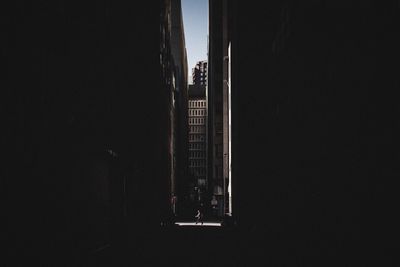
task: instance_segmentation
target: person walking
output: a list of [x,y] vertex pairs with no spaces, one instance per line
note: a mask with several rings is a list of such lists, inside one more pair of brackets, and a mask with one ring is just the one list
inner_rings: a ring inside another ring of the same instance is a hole
[[200,222],[202,226],[203,224],[203,215],[200,209],[198,209],[197,212],[196,216],[195,214],[196,220],[195,224],[198,225],[196,224]]

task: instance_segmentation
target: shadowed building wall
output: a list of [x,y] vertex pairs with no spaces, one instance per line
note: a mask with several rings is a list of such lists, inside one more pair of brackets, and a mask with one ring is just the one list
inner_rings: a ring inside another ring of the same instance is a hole
[[188,84],[187,77],[188,71],[184,29],[182,15],[181,0],[175,0],[171,2],[172,7],[171,26],[171,50],[174,60],[176,75],[175,85],[176,83],[175,104],[176,110],[175,114],[176,124],[176,136],[175,134],[176,141],[175,150],[176,158],[176,175],[175,192],[173,192],[176,196],[177,215],[179,215],[181,207],[184,205],[184,196],[186,192],[186,181],[189,174],[188,169]]
[[[28,255],[33,261],[55,266],[61,258],[67,264],[74,264],[91,251],[109,240],[107,233],[118,239],[117,228],[125,234],[130,233],[136,237],[130,244],[139,244],[142,237],[168,216],[170,208],[169,189],[170,156],[169,143],[169,123],[170,87],[166,87],[167,77],[160,63],[160,19],[165,1],[153,1],[139,4],[122,5],[111,1],[76,3],[68,1],[47,1],[35,4],[27,0],[13,3],[1,3],[1,27],[6,39],[1,44],[1,65],[5,77],[1,81],[2,95],[1,99],[3,127],[7,130],[2,132],[3,151],[7,157],[3,163],[2,175],[8,207],[6,216],[8,223],[10,257],[19,260],[15,255]],[[110,175],[113,164],[108,150],[118,155],[119,166],[115,180]],[[125,201],[127,207],[124,224],[120,221],[110,231],[109,220],[113,223],[124,212],[120,204]],[[110,205],[114,205],[118,212],[110,218],[106,211]],[[110,188],[106,179],[111,179],[115,187]]]
[[[335,265],[345,259],[354,264],[365,259],[379,265],[383,261],[390,261],[387,255],[393,219],[394,195],[391,178],[398,175],[397,164],[399,143],[397,137],[399,129],[395,122],[399,112],[397,102],[393,97],[398,89],[399,77],[395,73],[397,69],[399,37],[392,33],[398,30],[399,15],[398,2],[394,7],[374,8],[374,2],[319,2],[295,3],[291,1],[251,4],[241,1],[229,1],[234,7],[232,58],[233,62],[232,85],[232,167],[234,198],[234,212],[238,224],[256,239],[266,240],[275,236],[277,249],[276,259],[285,255],[284,249],[292,245],[297,256],[289,257],[287,262],[296,265],[299,261],[311,264],[325,262],[327,257],[335,258],[329,263]],[[263,250],[255,245],[250,248],[253,262],[264,259]],[[389,236],[382,237],[376,227],[383,230]],[[363,256],[364,250],[372,253],[367,257]],[[376,241],[384,246],[378,249]]]

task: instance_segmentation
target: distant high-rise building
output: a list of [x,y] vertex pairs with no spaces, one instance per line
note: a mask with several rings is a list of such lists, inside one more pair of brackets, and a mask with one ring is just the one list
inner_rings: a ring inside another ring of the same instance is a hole
[[207,85],[207,78],[208,74],[207,61],[198,61],[195,66],[192,70],[192,78],[193,84],[198,85]]
[[206,145],[207,123],[207,112],[206,89],[206,85],[189,85],[189,118],[188,116],[189,124],[189,170],[195,182],[194,186],[200,191],[198,197],[202,198],[202,193],[206,192],[207,184],[207,149]]

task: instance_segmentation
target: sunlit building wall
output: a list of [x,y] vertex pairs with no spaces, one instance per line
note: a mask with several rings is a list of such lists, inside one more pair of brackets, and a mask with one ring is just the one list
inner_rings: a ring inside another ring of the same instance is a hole
[[196,186],[204,192],[207,186],[207,156],[206,152],[207,116],[206,87],[201,85],[189,85],[189,114],[188,118],[189,130],[189,170],[194,177],[197,183]]

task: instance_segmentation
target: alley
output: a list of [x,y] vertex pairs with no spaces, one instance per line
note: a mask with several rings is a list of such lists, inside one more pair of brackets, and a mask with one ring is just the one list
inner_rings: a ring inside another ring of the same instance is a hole
[[[21,0],[16,1],[0,1],[0,71],[0,105],[1,139],[0,195],[4,204],[2,211],[2,242],[6,248],[0,258],[0,266],[251,266],[399,266],[396,247],[398,188],[396,182],[400,176],[400,108],[398,95],[400,82],[400,1],[312,1],[276,0],[266,1],[208,0],[208,12],[204,58],[198,58],[189,65],[181,0],[133,1],[125,3],[109,0],[85,1],[50,0],[37,1]],[[192,0],[190,19],[196,27],[199,0]],[[204,214],[204,225],[193,224],[197,212]]]

